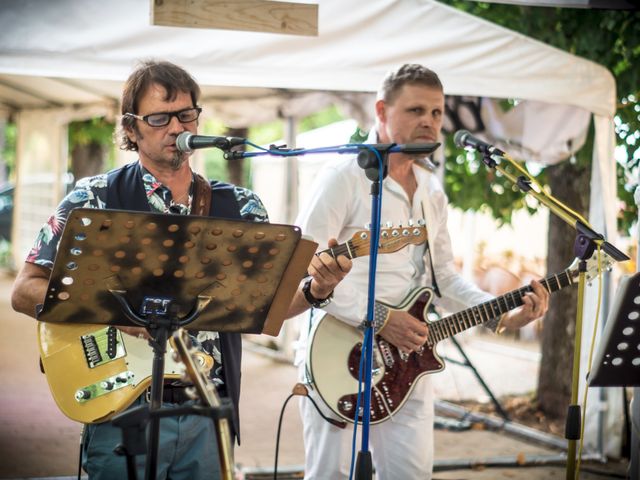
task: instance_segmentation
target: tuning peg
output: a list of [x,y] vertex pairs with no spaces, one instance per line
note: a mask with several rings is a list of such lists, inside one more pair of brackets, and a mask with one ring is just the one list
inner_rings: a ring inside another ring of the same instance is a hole
[[419,226],[423,226],[425,225],[425,221],[424,219],[420,219],[417,221],[417,225]]
[[413,219],[409,219],[407,223],[409,227],[411,227],[415,224],[414,223]]
[[364,226],[364,227],[366,230],[370,230],[371,228],[371,223],[366,223]]
[[393,223],[389,221],[387,221],[385,225],[386,225],[386,228],[391,228],[393,227]]

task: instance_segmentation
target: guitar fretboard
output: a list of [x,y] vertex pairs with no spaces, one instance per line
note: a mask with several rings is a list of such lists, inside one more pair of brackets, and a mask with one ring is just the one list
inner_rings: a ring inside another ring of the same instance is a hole
[[[432,347],[438,342],[457,334],[472,327],[480,325],[522,305],[524,295],[532,290],[531,286],[527,285],[496,298],[439,320],[429,323],[429,330],[427,344]],[[570,269],[559,274],[550,276],[540,281],[544,288],[551,293],[573,284],[573,275]]]
[[[344,243],[324,250],[316,253],[316,255],[320,255],[322,253],[327,253],[336,259],[338,255],[343,255],[351,259],[358,257],[357,248],[358,246],[353,244],[354,240],[353,239]],[[368,246],[369,242],[368,240],[361,242]]]

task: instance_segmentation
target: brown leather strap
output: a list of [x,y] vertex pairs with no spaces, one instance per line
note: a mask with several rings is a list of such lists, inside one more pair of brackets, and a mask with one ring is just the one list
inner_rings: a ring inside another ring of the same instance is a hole
[[212,193],[210,183],[205,178],[194,172],[194,195],[191,212],[191,215],[204,216],[208,216],[210,211]]

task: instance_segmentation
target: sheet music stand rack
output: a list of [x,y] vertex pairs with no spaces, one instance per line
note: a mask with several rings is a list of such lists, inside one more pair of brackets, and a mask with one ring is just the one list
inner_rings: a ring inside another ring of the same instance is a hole
[[[635,426],[640,419],[640,374],[640,271],[631,276],[625,276],[621,280],[596,353],[594,359],[594,366],[588,376],[588,386],[619,387],[634,386],[633,407],[631,413],[631,424]],[[640,479],[640,436],[635,428],[631,428],[631,440],[629,474],[629,479]]]
[[[300,229],[294,226],[193,216],[170,215],[154,213],[80,208],[70,212],[58,249],[43,306],[37,320],[51,323],[120,325],[146,327],[152,336],[153,357],[150,414],[161,408],[165,354],[169,334],[180,327],[221,332],[278,334],[290,303],[317,247],[316,243],[301,238]],[[149,434],[151,447],[146,464],[146,478],[155,479],[159,431],[159,416],[151,414]]]
[[594,359],[594,365],[588,376],[588,386],[599,386],[603,387],[616,386],[640,386],[640,271],[631,276],[625,276],[621,280],[597,350]]

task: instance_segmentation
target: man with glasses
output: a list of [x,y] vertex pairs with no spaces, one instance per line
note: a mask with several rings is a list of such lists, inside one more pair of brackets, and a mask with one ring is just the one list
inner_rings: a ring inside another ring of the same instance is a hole
[[[260,222],[269,221],[261,200],[252,192],[244,188],[216,181],[207,181],[192,171],[186,154],[176,149],[176,137],[184,131],[196,134],[201,108],[197,105],[201,90],[192,77],[180,67],[167,62],[147,61],[135,70],[125,84],[122,97],[121,148],[138,152],[139,160],[105,174],[80,180],[70,194],[65,197],[40,233],[14,285],[11,302],[15,310],[34,317],[37,306],[43,302],[61,234],[69,212],[76,207],[105,208],[166,213],[207,215]],[[218,478],[220,474],[215,430],[211,419],[194,415],[163,418],[160,424],[160,444],[157,470],[159,478]],[[241,334],[209,332],[196,332],[191,335],[195,346],[214,359],[211,378],[220,393],[231,398],[234,408],[232,435],[239,438],[238,408],[240,387]],[[121,430],[107,422],[86,426],[83,440],[83,467],[92,479],[126,478],[125,458],[113,454],[113,447],[121,441]],[[351,262],[344,257],[335,260],[326,253],[313,258],[309,268],[310,277],[301,284],[289,308],[289,317],[330,299],[334,288],[351,268]],[[163,403],[179,404],[189,401],[183,385],[168,384],[164,388]],[[148,338],[148,332],[142,327],[120,327],[125,333]],[[196,202],[207,189],[211,191],[211,209],[205,212],[202,202]],[[145,456],[136,456],[137,475],[144,475]],[[132,405],[137,406],[146,401],[144,394]]]

